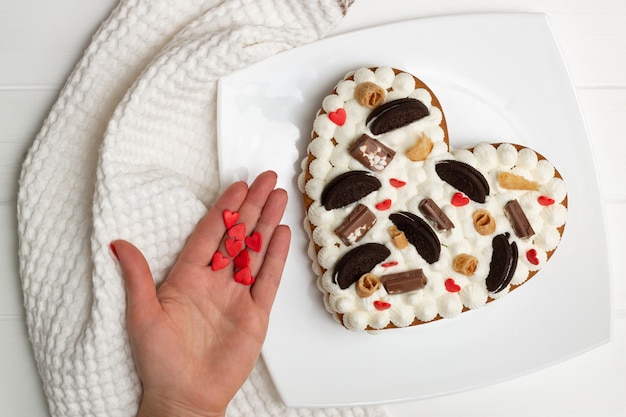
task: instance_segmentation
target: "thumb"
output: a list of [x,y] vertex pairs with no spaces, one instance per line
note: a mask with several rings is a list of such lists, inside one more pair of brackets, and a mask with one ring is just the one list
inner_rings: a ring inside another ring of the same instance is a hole
[[122,240],[116,240],[111,243],[111,249],[120,263],[125,284],[127,304],[127,315],[131,322],[139,321],[140,323],[145,318],[145,314],[152,315],[161,307],[156,296],[156,289],[151,271],[147,261],[139,249],[129,242]]

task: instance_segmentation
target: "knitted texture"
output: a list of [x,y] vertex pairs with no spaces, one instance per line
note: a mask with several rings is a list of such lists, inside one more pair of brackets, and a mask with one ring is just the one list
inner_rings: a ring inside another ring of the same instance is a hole
[[[108,249],[110,241],[120,238],[130,240],[141,249],[151,265],[157,284],[163,280],[191,231],[213,202],[219,190],[216,151],[216,91],[218,78],[279,52],[321,38],[340,21],[353,0],[122,0],[102,25],[69,78],[29,152],[23,166],[18,199],[19,255],[28,330],[52,416],[134,416],[141,391],[125,329],[125,294],[121,274]],[[379,408],[316,409],[287,409],[280,400],[261,359],[229,407],[228,416],[381,416],[385,413]]]

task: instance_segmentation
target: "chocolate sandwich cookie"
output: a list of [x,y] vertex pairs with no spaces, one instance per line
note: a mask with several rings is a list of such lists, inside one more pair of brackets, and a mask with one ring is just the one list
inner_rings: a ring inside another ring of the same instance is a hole
[[383,134],[403,127],[409,124],[419,120],[429,115],[429,109],[420,101],[413,98],[404,98],[391,101],[378,107],[370,113],[365,122],[370,127],[370,131],[375,135]]
[[489,184],[483,175],[475,168],[463,162],[452,160],[445,160],[437,163],[435,168],[438,175],[441,179],[466,195],[472,200],[479,203],[484,203],[490,191]]
[[409,212],[400,212],[389,215],[390,219],[398,229],[404,233],[407,239],[415,248],[421,257],[430,264],[436,262],[439,258],[441,250],[441,244],[436,234],[426,222],[418,216]]
[[369,272],[378,264],[384,261],[391,253],[389,249],[384,245],[376,243],[369,243],[357,247],[346,253],[337,263],[334,269],[334,281],[341,289],[345,289],[349,287],[354,283],[358,281],[361,276]]
[[349,171],[338,176],[328,183],[321,194],[321,203],[326,209],[330,210],[342,207],[358,201],[367,195],[377,190],[381,187],[380,181],[374,176],[364,171]]
[[498,293],[508,286],[511,281],[516,269],[518,260],[518,248],[515,242],[509,242],[509,235],[508,234],[499,234],[492,239],[492,251],[491,260],[489,266],[489,273],[486,279],[486,286],[489,291],[493,293]]

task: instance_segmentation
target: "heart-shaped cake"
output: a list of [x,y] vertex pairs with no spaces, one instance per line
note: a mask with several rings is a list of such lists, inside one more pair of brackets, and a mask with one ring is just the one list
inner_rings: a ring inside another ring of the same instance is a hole
[[361,68],[346,75],[324,99],[315,119],[307,156],[303,161],[299,185],[304,197],[306,212],[305,226],[310,237],[309,254],[327,310],[348,329],[356,331],[412,326],[443,318],[453,318],[465,311],[482,307],[524,283],[547,263],[561,240],[567,215],[567,191],[561,175],[547,159],[532,149],[512,143],[480,143],[468,149],[450,149],[445,118],[440,104],[433,92],[414,75],[389,67]]

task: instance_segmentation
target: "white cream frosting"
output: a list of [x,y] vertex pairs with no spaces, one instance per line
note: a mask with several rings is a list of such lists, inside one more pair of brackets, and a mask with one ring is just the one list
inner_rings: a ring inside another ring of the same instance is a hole
[[[472,150],[460,149],[449,151],[444,132],[440,126],[443,116],[439,108],[432,105],[432,97],[426,89],[416,88],[413,76],[406,73],[395,74],[391,68],[381,67],[374,71],[362,67],[337,84],[336,92],[326,97],[313,124],[313,138],[307,151],[315,158],[308,166],[303,160],[304,170],[298,182],[301,188],[313,201],[306,215],[314,231],[311,236],[320,251],[309,250],[315,271],[326,270],[318,279],[318,287],[329,295],[324,304],[331,313],[342,314],[343,325],[351,330],[380,329],[392,324],[398,327],[410,326],[416,320],[429,321],[438,317],[451,318],[460,314],[463,308],[474,309],[484,306],[489,298],[500,298],[509,292],[510,286],[497,294],[489,294],[485,284],[492,252],[492,238],[497,234],[510,233],[510,241],[517,243],[519,254],[518,266],[510,285],[519,285],[526,281],[529,274],[541,268],[560,241],[559,227],[565,225],[567,210],[563,202],[567,194],[563,180],[555,177],[555,168],[529,148],[518,149],[507,142],[497,146],[487,143],[477,144]],[[334,267],[338,260],[354,246],[346,247],[334,231],[359,202],[377,214],[377,222],[356,245],[373,242],[385,244],[392,254],[371,271],[378,276],[414,269],[422,269],[429,282],[424,288],[410,293],[389,295],[382,286],[371,297],[359,298],[354,285],[342,290],[333,280]],[[384,170],[374,173],[383,186],[352,205],[327,211],[319,201],[325,185],[336,176],[347,171],[365,169],[347,150],[364,132],[396,151],[395,157]],[[394,224],[388,219],[391,212],[408,211],[423,217],[417,206],[423,198],[432,198],[456,226],[449,231],[437,232],[442,248],[439,260],[429,265],[412,246],[400,251],[391,243],[387,229]],[[372,109],[361,106],[354,97],[355,86],[365,81],[375,83],[388,91],[384,102],[407,97],[417,98],[427,106],[429,115],[407,126],[376,136],[366,127],[365,120]],[[490,184],[490,193],[483,204],[471,201],[465,206],[457,207],[451,204],[451,196],[459,191],[441,180],[434,170],[437,161],[455,159],[467,163],[480,171]],[[536,234],[528,239],[520,239],[515,235],[503,210],[504,204],[517,198]],[[508,190],[499,186],[497,176],[504,170],[539,183],[539,191]],[[413,162],[404,154],[423,133],[433,141],[433,150],[424,162]],[[479,208],[488,210],[496,221],[496,231],[488,236],[480,236],[474,228],[472,214]],[[478,258],[478,265],[473,276],[465,276],[451,269],[454,257],[463,252]],[[341,126],[336,125],[327,115],[339,109],[346,110],[346,122]],[[461,289],[457,292],[449,292],[444,284],[450,277]],[[387,199],[392,201],[391,208],[384,211],[376,210],[376,204]],[[544,207],[538,201],[540,195],[554,199],[554,204]],[[390,179],[397,179],[407,182],[402,188],[391,187]],[[374,301],[389,303],[390,307],[385,309],[375,308]],[[529,261],[525,253],[534,250],[536,265]],[[307,168],[312,178],[305,182],[304,177]],[[382,266],[390,261],[397,262],[395,266]]]

